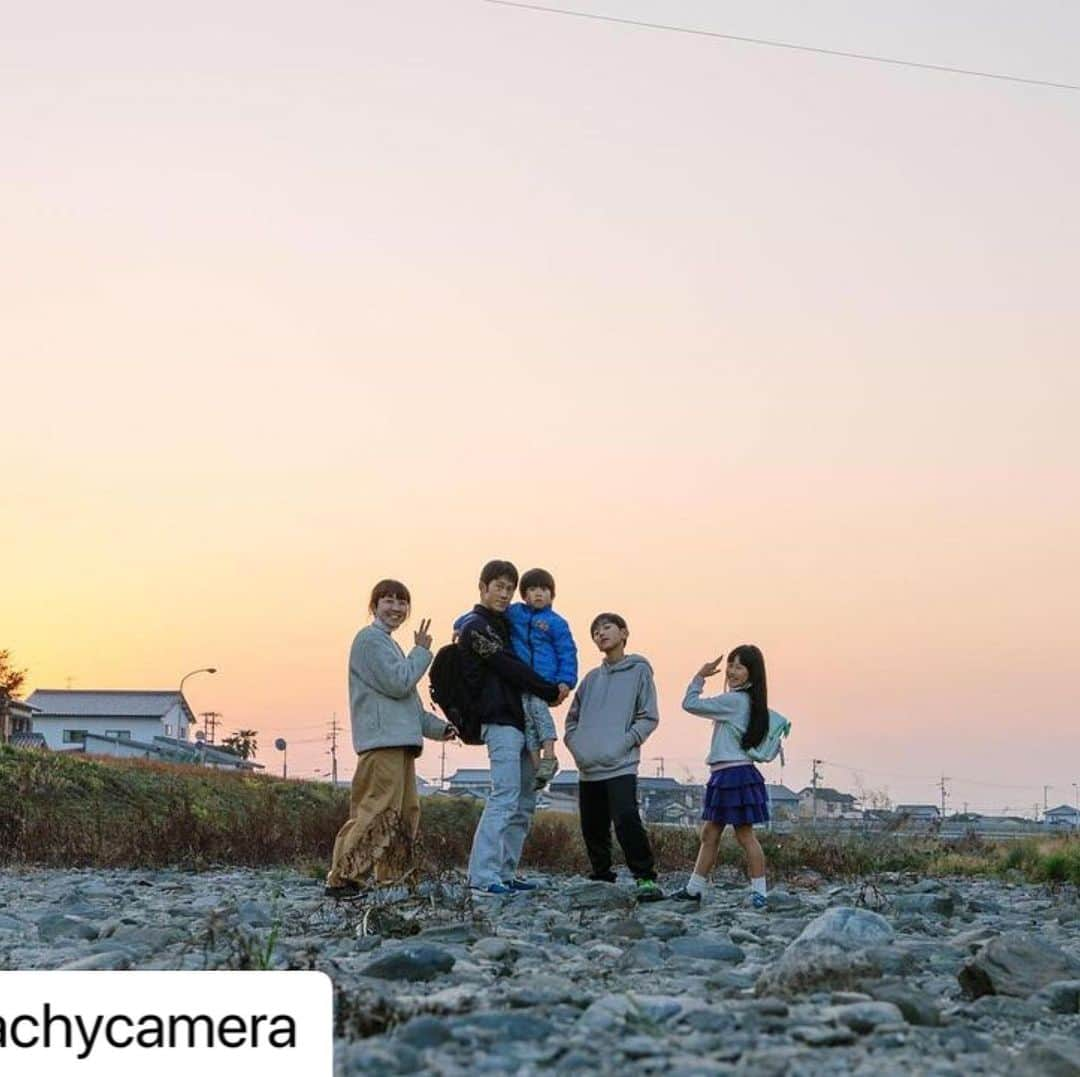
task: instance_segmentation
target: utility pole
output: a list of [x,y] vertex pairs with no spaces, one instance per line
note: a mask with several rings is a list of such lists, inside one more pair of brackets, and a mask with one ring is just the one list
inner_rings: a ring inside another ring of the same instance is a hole
[[1043,805],[1044,815],[1048,807],[1048,791],[1052,786],[1044,784],[1043,788],[1044,796],[1044,800]]
[[947,795],[946,782],[950,779],[943,775],[942,776],[939,783],[941,794],[941,817],[943,821],[946,813],[946,803]]
[[446,759],[446,754],[447,742],[444,737],[441,743],[440,777],[440,789],[445,789]]
[[823,764],[823,760],[817,759],[812,759],[812,822],[816,824],[817,810],[817,793],[820,776],[818,772],[818,767]]
[[330,744],[331,770],[331,776],[332,784],[336,787],[338,775],[336,750],[337,744],[338,726],[336,716],[336,712],[334,712],[332,718],[330,735],[328,737]]
[[1075,800],[1077,809],[1080,810],[1080,783],[1074,782],[1072,785],[1074,789]]
[[664,769],[665,757],[656,757],[657,766],[657,770],[656,777],[664,777]]
[[215,738],[216,728],[222,716],[221,712],[208,711],[206,712],[200,712],[200,717],[203,719],[207,742],[211,745],[215,743]]

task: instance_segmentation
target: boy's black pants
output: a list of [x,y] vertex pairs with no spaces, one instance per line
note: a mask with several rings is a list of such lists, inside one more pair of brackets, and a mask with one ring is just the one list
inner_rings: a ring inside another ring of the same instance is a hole
[[635,878],[655,879],[655,872],[652,851],[637,806],[637,779],[635,775],[627,775],[600,781],[579,781],[579,807],[581,828],[592,870],[592,878],[613,880],[611,832],[612,823],[627,864]]

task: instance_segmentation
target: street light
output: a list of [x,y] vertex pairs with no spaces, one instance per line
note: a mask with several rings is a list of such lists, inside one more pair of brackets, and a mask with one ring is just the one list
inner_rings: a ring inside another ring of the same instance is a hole
[[[184,682],[190,677],[199,673],[204,673],[215,674],[217,671],[216,667],[204,667],[189,672],[181,678],[178,691],[181,699],[181,716],[183,712],[183,690]],[[179,735],[179,720],[177,726],[177,732]]]

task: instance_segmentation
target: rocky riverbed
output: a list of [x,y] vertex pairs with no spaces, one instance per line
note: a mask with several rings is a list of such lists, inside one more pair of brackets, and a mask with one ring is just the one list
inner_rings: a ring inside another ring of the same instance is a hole
[[893,876],[838,886],[809,875],[787,890],[773,890],[765,911],[748,908],[745,887],[733,878],[716,886],[699,909],[671,902],[638,906],[627,879],[614,885],[572,878],[542,879],[543,889],[509,898],[472,901],[458,879],[342,902],[326,900],[319,881],[283,870],[162,871],[24,869],[0,874],[0,968],[97,969],[317,968],[328,972],[336,985],[336,1065],[338,1074],[610,1073],[629,1074],[944,1074],[1080,1075],[1080,910],[1076,892],[983,880],[930,880]]

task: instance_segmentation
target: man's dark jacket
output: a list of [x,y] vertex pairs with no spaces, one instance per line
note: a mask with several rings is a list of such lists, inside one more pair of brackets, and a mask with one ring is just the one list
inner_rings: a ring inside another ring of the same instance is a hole
[[481,723],[512,726],[524,731],[524,717],[521,698],[522,693],[531,693],[553,705],[558,698],[558,686],[545,680],[514,655],[510,640],[510,625],[507,617],[478,604],[466,617],[460,628],[458,643],[461,653],[462,673],[466,688],[477,709]]

